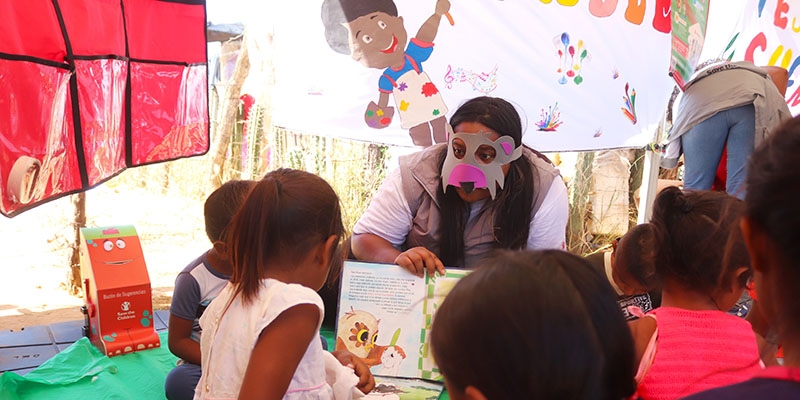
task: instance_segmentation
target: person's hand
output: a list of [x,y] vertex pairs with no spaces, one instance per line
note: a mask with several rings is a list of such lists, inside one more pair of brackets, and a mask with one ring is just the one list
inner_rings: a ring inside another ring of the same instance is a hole
[[409,271],[419,277],[423,277],[426,270],[430,276],[438,271],[441,275],[445,273],[445,269],[443,263],[435,254],[424,247],[418,246],[407,250],[399,254],[394,261],[394,263]]
[[375,380],[368,366],[358,357],[346,350],[338,350],[331,353],[342,365],[353,369],[359,380],[358,384],[356,386],[362,393],[367,394],[375,387]]

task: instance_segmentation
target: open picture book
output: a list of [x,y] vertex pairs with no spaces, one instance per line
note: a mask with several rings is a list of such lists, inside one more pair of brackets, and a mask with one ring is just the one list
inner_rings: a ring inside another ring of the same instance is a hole
[[[467,274],[467,269],[448,268],[444,275],[425,276],[421,278],[394,264],[368,263],[348,260],[344,263],[340,285],[340,294],[336,328],[336,350],[346,349],[365,361],[375,376],[379,387],[382,381],[391,381],[381,377],[416,379],[418,384],[409,383],[414,387],[437,388],[441,392],[443,379],[434,362],[429,345],[430,330],[436,309],[459,279]],[[408,398],[399,393],[398,398]]]

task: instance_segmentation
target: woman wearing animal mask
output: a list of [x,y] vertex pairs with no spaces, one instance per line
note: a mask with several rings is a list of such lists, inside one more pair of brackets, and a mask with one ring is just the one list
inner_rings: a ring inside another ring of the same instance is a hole
[[351,250],[358,259],[376,262],[395,263],[421,277],[425,273],[444,272],[444,266],[472,268],[494,249],[564,249],[569,206],[566,187],[558,171],[544,156],[522,144],[522,122],[514,106],[503,98],[477,97],[466,102],[456,110],[450,121],[454,133],[446,143],[437,144],[419,152],[399,158],[399,167],[390,173],[355,226]]

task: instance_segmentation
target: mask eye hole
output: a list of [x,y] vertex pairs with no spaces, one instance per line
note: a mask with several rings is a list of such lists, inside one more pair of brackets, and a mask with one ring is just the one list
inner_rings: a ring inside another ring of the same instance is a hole
[[477,161],[483,164],[490,164],[495,160],[496,156],[496,150],[492,147],[484,144],[479,146],[478,150],[474,153]]
[[456,158],[460,160],[461,159],[463,159],[465,155],[467,150],[466,145],[462,139],[458,138],[457,138],[453,140],[452,146],[453,152]]

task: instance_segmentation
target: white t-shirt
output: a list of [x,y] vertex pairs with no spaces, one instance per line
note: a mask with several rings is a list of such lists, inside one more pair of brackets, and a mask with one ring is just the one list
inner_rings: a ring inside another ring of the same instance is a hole
[[[371,233],[383,238],[399,249],[405,241],[412,227],[413,217],[411,210],[403,194],[400,170],[396,167],[388,175],[379,189],[373,197],[366,211],[357,222],[353,230],[354,234]],[[562,250],[566,248],[565,240],[567,223],[569,216],[569,204],[567,188],[562,179],[556,178],[552,183],[538,211],[531,220],[527,245],[527,249],[558,249]],[[487,200],[470,203],[470,218],[471,220]]]
[[[324,314],[322,301],[318,294],[309,288],[296,284],[288,284],[272,279],[263,279],[256,298],[246,306],[242,303],[240,295],[231,301],[234,287],[230,282],[209,306],[199,321],[204,333],[201,337],[202,375],[195,391],[195,399],[236,399],[239,393],[252,351],[263,329],[284,311],[294,306],[302,304],[314,304],[320,309],[320,317],[317,327],[318,332]],[[327,352],[323,349],[317,333],[312,339],[292,379],[284,399],[333,399],[332,387],[326,382],[325,358]]]

